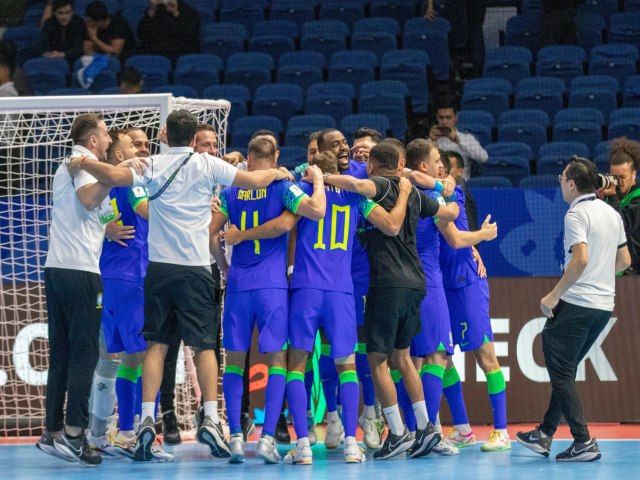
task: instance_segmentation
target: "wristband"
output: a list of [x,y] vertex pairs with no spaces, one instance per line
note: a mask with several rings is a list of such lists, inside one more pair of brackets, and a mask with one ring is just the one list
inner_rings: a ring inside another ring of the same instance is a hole
[[439,180],[435,180],[434,190],[438,192],[438,193],[442,193],[443,191],[443,183]]
[[294,267],[295,266],[291,265],[287,267],[287,276],[292,275]]

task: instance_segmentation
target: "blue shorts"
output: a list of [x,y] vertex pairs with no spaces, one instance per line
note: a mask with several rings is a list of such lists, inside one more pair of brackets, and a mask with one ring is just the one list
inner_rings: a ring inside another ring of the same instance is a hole
[[422,302],[420,310],[421,314],[421,331],[414,337],[411,348],[411,355],[417,357],[423,357],[434,353],[438,351],[444,351],[449,355],[453,355],[454,347],[452,337],[451,326],[444,288],[440,287],[428,287],[427,294]]
[[268,353],[281,351],[286,347],[288,336],[288,289],[257,289],[226,294],[223,321],[223,345],[226,350],[247,352],[250,347],[254,327],[257,323],[259,333],[258,342],[260,353]]
[[142,334],[145,321],[144,312],[144,281],[135,282],[124,280],[103,278],[104,294],[102,317],[102,324],[106,346],[109,353],[118,353],[123,351],[129,354],[145,351],[148,346]]
[[345,357],[354,353],[357,342],[357,328],[353,294],[348,293],[304,288],[291,290],[289,325],[290,344],[292,348],[309,352],[313,351],[318,328],[322,326],[331,347],[331,358]]
[[353,294],[355,302],[355,310],[357,325],[360,326],[364,326],[364,313],[366,302],[366,298],[368,290],[368,281],[354,281],[354,292]]
[[460,346],[461,351],[474,351],[489,341],[493,342],[493,335],[491,327],[489,311],[489,287],[486,279],[481,279],[474,283],[458,289],[445,289],[446,296],[451,322],[451,327],[454,343]]

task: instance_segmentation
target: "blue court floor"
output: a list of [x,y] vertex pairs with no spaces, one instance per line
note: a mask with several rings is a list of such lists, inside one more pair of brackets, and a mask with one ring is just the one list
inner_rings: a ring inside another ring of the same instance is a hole
[[[31,445],[0,445],[0,479],[54,479],[135,480],[219,478],[226,480],[242,479],[261,480],[288,480],[335,479],[371,480],[386,479],[411,480],[436,478],[445,479],[500,480],[511,478],[524,479],[564,480],[611,479],[640,479],[638,464],[640,440],[598,440],[603,455],[600,461],[585,463],[557,463],[554,455],[568,447],[570,441],[558,440],[553,443],[551,457],[544,458],[515,443],[511,451],[486,453],[480,451],[479,445],[463,449],[459,455],[448,457],[431,454],[421,459],[409,460],[402,456],[386,461],[373,461],[369,452],[366,464],[347,465],[343,463],[343,449],[328,451],[322,443],[313,446],[314,464],[310,466],[266,465],[254,457],[255,443],[247,444],[247,462],[242,465],[233,465],[210,456],[207,447],[194,443],[186,443],[170,450],[176,455],[176,461],[169,463],[135,463],[123,457],[107,458],[99,468],[88,468],[62,461],[44,454]],[[280,445],[280,452],[283,456],[289,448]]]

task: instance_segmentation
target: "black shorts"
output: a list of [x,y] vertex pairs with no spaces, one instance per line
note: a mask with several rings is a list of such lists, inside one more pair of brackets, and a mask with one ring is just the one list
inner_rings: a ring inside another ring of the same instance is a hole
[[365,320],[367,353],[375,353],[390,354],[396,349],[400,350],[409,348],[414,337],[421,330],[420,306],[426,294],[424,290],[405,288],[386,288],[374,287],[369,289],[365,309]]
[[145,311],[144,337],[148,341],[169,345],[175,337],[181,338],[185,345],[202,349],[216,349],[218,342],[217,334],[220,327],[220,318],[214,315],[215,303],[214,282],[210,270],[203,266],[188,266],[151,262],[148,267],[144,285],[145,291],[144,311]]

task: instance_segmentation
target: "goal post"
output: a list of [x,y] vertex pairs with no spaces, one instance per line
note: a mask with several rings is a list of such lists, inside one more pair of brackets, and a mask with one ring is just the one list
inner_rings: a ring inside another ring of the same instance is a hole
[[[101,112],[109,129],[139,127],[145,130],[150,140],[152,154],[161,150],[158,134],[169,113],[177,109],[185,109],[193,113],[200,122],[212,125],[217,132],[219,153],[224,153],[230,103],[225,100],[211,100],[176,98],[169,94],[115,95],[48,97],[24,97],[0,99],[0,436],[39,436],[44,423],[45,393],[48,366],[47,315],[43,276],[47,250],[52,198],[51,186],[57,166],[70,152],[72,143],[69,137],[71,123],[77,115],[88,112]],[[183,425],[188,425],[196,405],[194,379],[181,354],[177,372],[176,401],[179,419]]]

